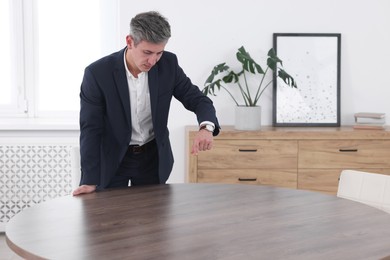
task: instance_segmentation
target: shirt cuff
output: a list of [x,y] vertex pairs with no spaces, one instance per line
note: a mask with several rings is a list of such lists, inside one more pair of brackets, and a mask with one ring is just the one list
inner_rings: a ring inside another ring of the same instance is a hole
[[215,124],[213,122],[209,121],[204,121],[202,122],[201,122],[199,126],[202,127],[200,126],[207,125],[211,125],[213,128],[213,132],[215,128]]

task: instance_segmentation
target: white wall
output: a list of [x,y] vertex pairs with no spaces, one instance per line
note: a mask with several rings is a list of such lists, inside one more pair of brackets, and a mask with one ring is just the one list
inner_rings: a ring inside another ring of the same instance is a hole
[[[182,67],[195,84],[201,88],[213,66],[220,62],[235,63],[235,50],[243,44],[254,58],[261,61],[272,46],[272,33],[342,33],[341,62],[341,125],[353,124],[353,113],[360,111],[384,112],[390,115],[390,79],[388,71],[390,67],[390,19],[390,1],[386,0],[267,0],[248,0],[234,1],[218,0],[204,1],[156,0],[140,1],[120,0],[120,32],[125,47],[125,36],[128,32],[130,19],[137,13],[152,10],[158,11],[168,18],[172,28],[172,37],[166,49],[177,54]],[[185,174],[184,126],[197,124],[195,116],[184,109],[176,100],[172,105],[169,124],[172,144],[175,156],[175,165],[169,182],[184,182]],[[234,121],[234,104],[223,92],[213,99],[221,125],[232,125]],[[272,125],[272,89],[270,87],[260,102],[263,110],[262,125]]]

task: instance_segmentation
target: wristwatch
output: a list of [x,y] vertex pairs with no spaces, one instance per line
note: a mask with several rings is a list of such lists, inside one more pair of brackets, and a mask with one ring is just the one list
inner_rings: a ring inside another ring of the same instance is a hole
[[208,124],[203,124],[205,125],[201,125],[199,129],[199,131],[203,129],[208,130],[206,131],[213,132],[214,131],[214,127],[213,126]]

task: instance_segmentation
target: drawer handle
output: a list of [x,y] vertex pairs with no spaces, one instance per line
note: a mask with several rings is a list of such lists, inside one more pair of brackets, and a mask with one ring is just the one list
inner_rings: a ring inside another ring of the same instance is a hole
[[339,149],[340,152],[356,152],[359,150],[357,149]]
[[257,178],[238,178],[239,181],[257,181]]
[[239,152],[257,152],[257,149],[239,149]]

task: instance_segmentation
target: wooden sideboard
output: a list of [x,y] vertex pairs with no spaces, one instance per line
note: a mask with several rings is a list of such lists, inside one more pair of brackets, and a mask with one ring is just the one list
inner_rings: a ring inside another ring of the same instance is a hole
[[340,172],[344,169],[352,169],[385,174],[390,174],[390,130],[357,130],[350,126],[334,127],[275,127],[267,126],[258,131],[239,131],[230,126],[222,126],[221,133],[215,138],[213,150],[201,152],[196,156],[190,154],[193,139],[199,128],[195,126],[187,126],[186,131],[187,165],[187,182],[212,183],[239,183],[268,185],[318,191],[330,194],[336,194]]

